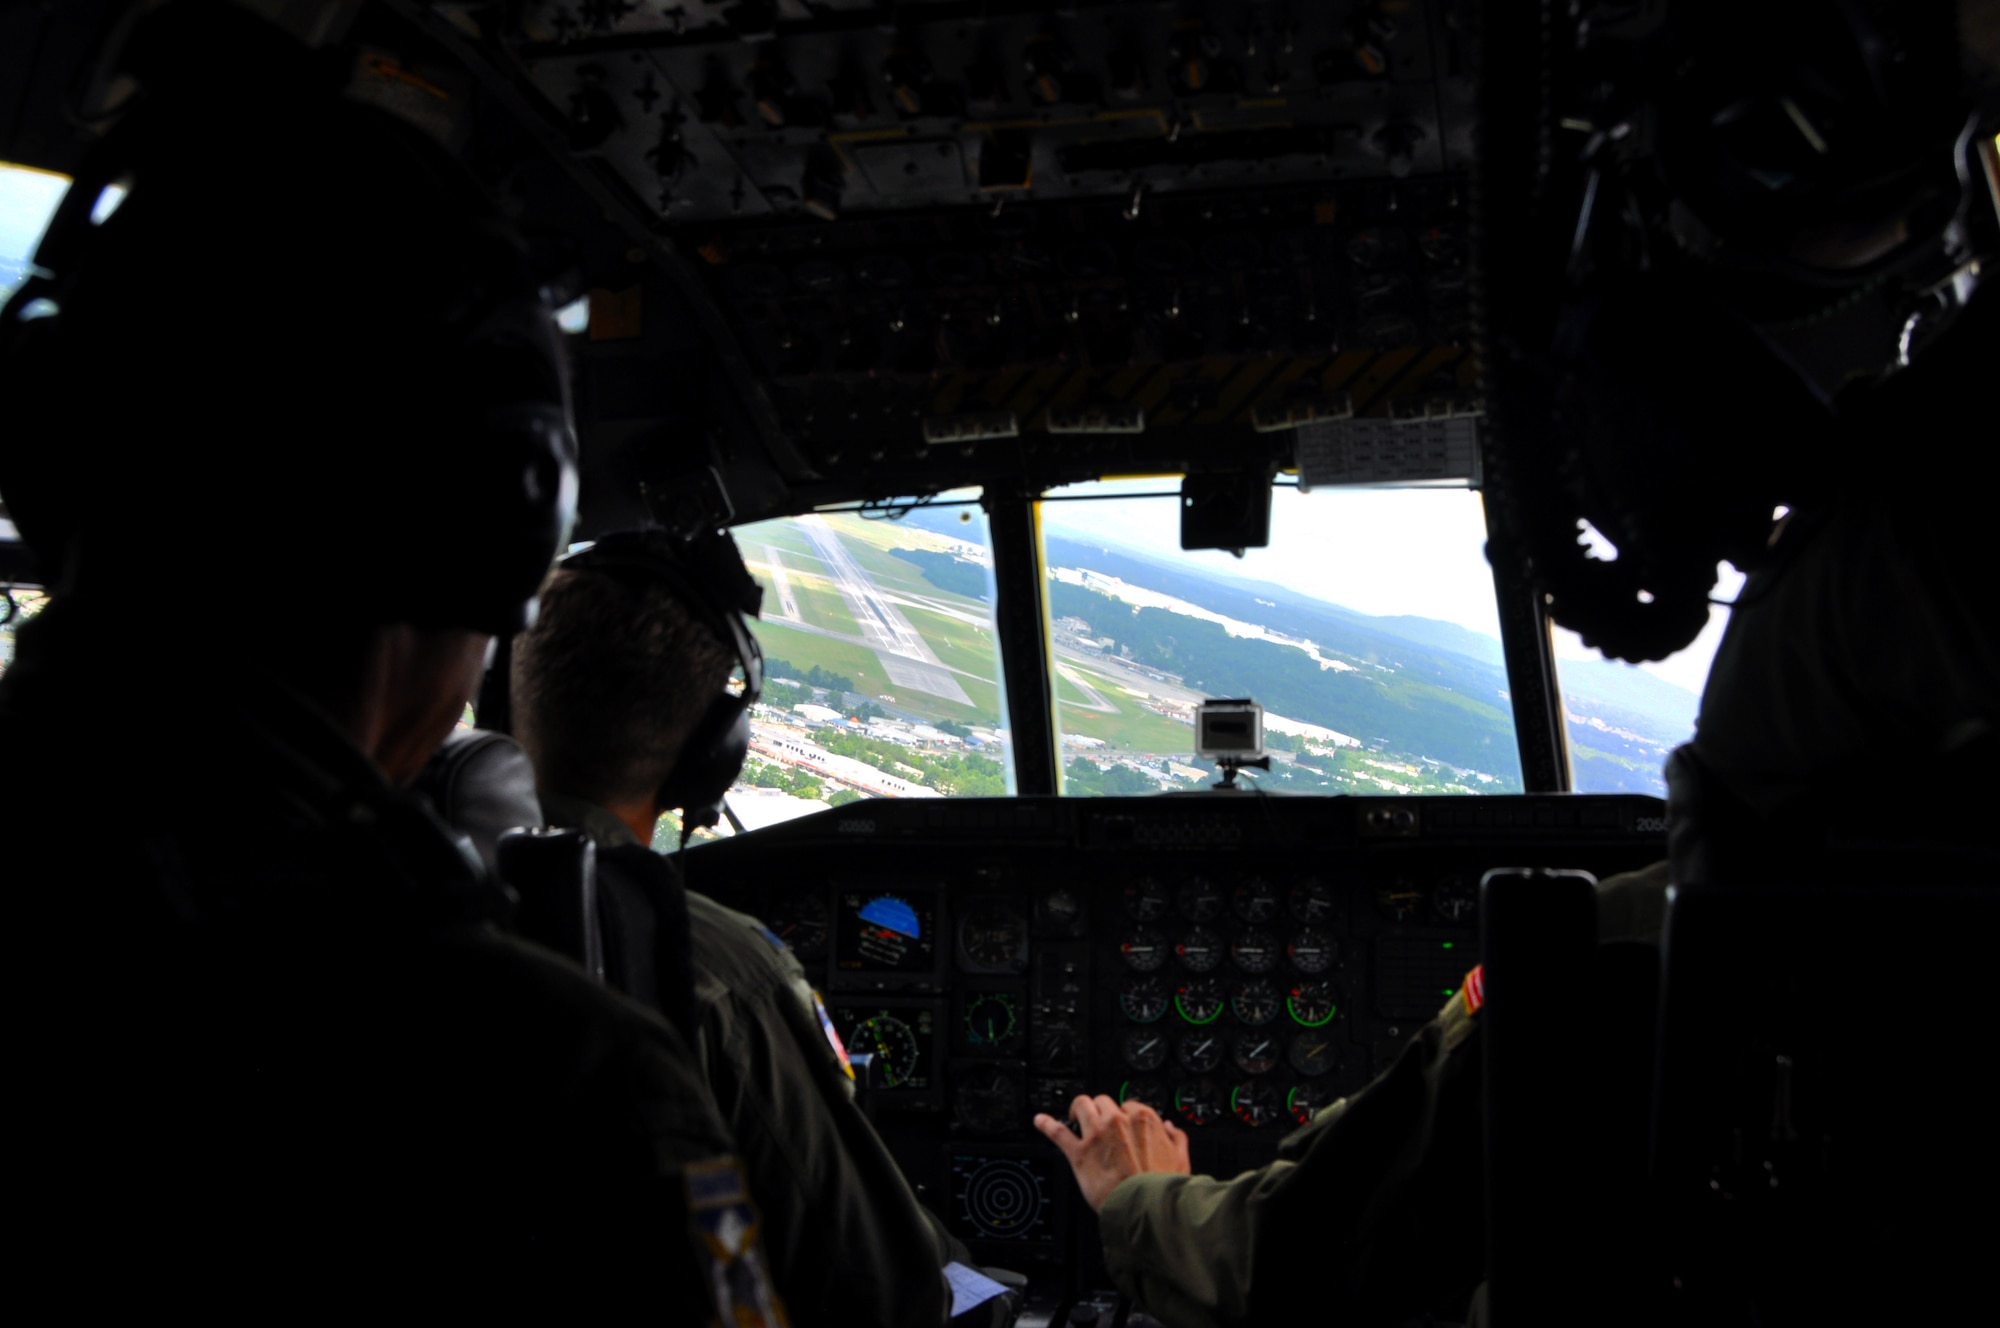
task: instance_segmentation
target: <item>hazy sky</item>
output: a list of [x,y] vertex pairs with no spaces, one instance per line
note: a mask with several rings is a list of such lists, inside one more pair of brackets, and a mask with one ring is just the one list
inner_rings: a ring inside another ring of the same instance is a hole
[[[1465,490],[1318,490],[1307,494],[1283,487],[1274,494],[1271,547],[1248,551],[1241,562],[1223,552],[1181,553],[1178,538],[1178,502],[1173,498],[1045,504],[1045,528],[1072,538],[1113,542],[1284,585],[1373,616],[1405,614],[1449,621],[1490,636],[1499,635],[1490,574],[1484,558],[1485,522],[1479,495]],[[66,187],[64,177],[0,165],[0,262],[25,264]],[[1690,690],[1700,691],[1727,615],[1718,608],[1698,641],[1670,660],[1641,667]],[[1108,482],[1067,491],[1145,492],[1178,490],[1177,479]],[[1557,632],[1559,658],[1596,658],[1572,633]],[[1742,579],[1732,572],[1717,597],[1732,598]]]
[[[1274,493],[1270,547],[1248,550],[1241,561],[1222,551],[1186,553],[1179,549],[1178,502],[1174,497],[1046,503],[1042,520],[1047,531],[1077,540],[1115,542],[1223,571],[1282,584],[1309,595],[1372,615],[1406,615],[1445,620],[1497,639],[1498,625],[1490,569],[1484,557],[1485,527],[1481,496],[1465,489],[1317,489],[1309,493],[1281,487]],[[1728,615],[1718,607],[1700,638],[1673,658],[1639,667],[1691,691],[1700,691]],[[1178,479],[1166,478],[1072,486],[1057,493],[1178,491]],[[1557,631],[1558,658],[1601,659],[1572,633]],[[1742,578],[1731,570],[1715,596],[1732,598]]]

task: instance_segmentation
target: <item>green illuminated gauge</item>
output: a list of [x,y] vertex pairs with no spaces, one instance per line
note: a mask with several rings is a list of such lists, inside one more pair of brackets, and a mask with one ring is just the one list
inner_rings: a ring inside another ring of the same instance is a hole
[[1121,943],[1121,952],[1128,967],[1137,972],[1151,972],[1161,968],[1170,954],[1169,942],[1163,933],[1151,927],[1137,927],[1127,932]]
[[1248,1075],[1263,1075],[1276,1067],[1284,1047],[1278,1034],[1252,1030],[1239,1034],[1233,1043],[1233,1058],[1238,1069]]
[[1239,984],[1231,998],[1230,1006],[1237,1019],[1246,1025],[1257,1026],[1268,1024],[1278,1016],[1282,1005],[1282,997],[1278,988],[1267,979],[1257,978]]
[[1288,1058],[1293,1069],[1303,1076],[1318,1077],[1338,1068],[1339,1059],[1332,1032],[1322,1028],[1312,1028],[1297,1034],[1289,1047]]
[[1287,1011],[1296,1022],[1307,1027],[1319,1027],[1331,1021],[1338,1012],[1339,998],[1334,985],[1325,979],[1299,982],[1291,990],[1286,1002]]
[[1432,907],[1439,920],[1452,925],[1468,925],[1473,921],[1478,909],[1477,886],[1463,877],[1444,877],[1439,881],[1432,897]]
[[1221,1064],[1227,1042],[1221,1032],[1211,1029],[1198,1029],[1181,1035],[1175,1048],[1176,1058],[1182,1067],[1191,1072],[1200,1073],[1212,1070]]
[[1165,886],[1152,878],[1140,878],[1126,886],[1123,895],[1124,908],[1128,916],[1139,923],[1156,921],[1165,915],[1170,903],[1170,896]]
[[1015,996],[1005,992],[979,992],[968,996],[963,1019],[967,1044],[974,1047],[997,1047],[1011,1042],[1019,1029]]
[[1157,1022],[1165,1013],[1170,1002],[1169,990],[1164,980],[1157,977],[1137,977],[1127,981],[1121,989],[1119,999],[1121,1012],[1133,1022],[1143,1024]]
[[1126,1035],[1123,1045],[1123,1057],[1126,1064],[1133,1069],[1144,1072],[1156,1070],[1165,1062],[1169,1051],[1170,1039],[1168,1033],[1143,1029],[1132,1031]]
[[1174,1110],[1186,1125],[1205,1126],[1217,1121],[1223,1113],[1224,1105],[1220,1090],[1212,1080],[1205,1077],[1184,1083],[1177,1088],[1174,1095]]
[[1232,906],[1238,917],[1249,924],[1263,924],[1276,916],[1281,901],[1275,887],[1261,877],[1249,877],[1240,883],[1232,893]]
[[1176,947],[1176,954],[1185,968],[1190,972],[1203,973],[1211,971],[1219,965],[1225,949],[1223,938],[1211,928],[1197,926],[1188,932]]
[[1231,1094],[1230,1108],[1237,1120],[1248,1127],[1259,1128],[1275,1123],[1283,1117],[1285,1104],[1276,1088],[1266,1083],[1247,1083],[1237,1087]]
[[1333,891],[1326,884],[1316,879],[1309,878],[1296,885],[1289,891],[1288,900],[1290,911],[1296,920],[1309,926],[1330,921],[1334,911]]
[[1276,967],[1280,953],[1277,941],[1268,932],[1252,931],[1238,937],[1230,944],[1230,955],[1236,966],[1246,973],[1260,974],[1269,972]]
[[1177,906],[1182,916],[1191,923],[1210,922],[1220,914],[1224,902],[1221,890],[1205,877],[1196,876],[1190,878],[1177,893]]
[[1329,1086],[1322,1084],[1302,1084],[1291,1089],[1286,1098],[1286,1107],[1299,1125],[1308,1124],[1316,1113],[1337,1100],[1337,1096]]
[[1319,929],[1308,927],[1296,934],[1287,947],[1287,958],[1297,971],[1310,975],[1324,973],[1333,963],[1337,954],[1337,945],[1331,937]]
[[850,1045],[875,1056],[874,1063],[881,1085],[891,1089],[906,1086],[920,1069],[921,1049],[916,1035],[902,1019],[885,1013],[868,1018],[857,1025]]
[[1137,1101],[1152,1107],[1163,1115],[1171,1114],[1174,1107],[1174,1097],[1171,1087],[1160,1080],[1149,1078],[1136,1078],[1127,1081],[1121,1085],[1118,1096],[1120,1104],[1132,1101]]
[[1210,978],[1197,978],[1183,983],[1177,991],[1174,1002],[1177,1012],[1189,1023],[1200,1025],[1211,1023],[1219,1016],[1226,1002],[1226,991],[1221,981]]

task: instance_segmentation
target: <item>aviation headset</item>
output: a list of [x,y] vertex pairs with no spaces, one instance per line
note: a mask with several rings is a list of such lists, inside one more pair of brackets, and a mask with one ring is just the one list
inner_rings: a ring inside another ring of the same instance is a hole
[[[566,366],[549,301],[518,236],[497,215],[460,162],[413,125],[342,96],[340,52],[307,52],[257,19],[216,7],[195,15],[169,6],[139,44],[155,72],[138,103],[89,151],[37,250],[31,276],[0,311],[0,394],[17,414],[0,447],[0,492],[49,585],[61,585],[77,565],[143,575],[142,538],[185,549],[189,520],[248,537],[251,556],[234,559],[229,575],[261,592],[324,600],[315,612],[509,634],[533,621],[538,588],[574,521],[577,484]],[[92,374],[108,367],[155,387],[210,380],[236,409],[222,430],[188,419],[171,431],[114,392]],[[120,288],[130,275],[188,261],[173,245],[200,245],[211,225],[249,236],[250,257],[228,252],[162,315]],[[288,364],[263,343],[289,341],[230,315],[277,305],[298,288],[309,293],[285,318],[327,363]],[[313,245],[353,243],[357,220],[368,266],[348,287],[312,273]],[[242,90],[205,87],[219,44],[235,50],[266,102],[246,117]],[[191,331],[133,348],[120,329],[136,315]],[[263,388],[232,356],[280,365],[282,385]],[[106,219],[92,217],[106,188],[118,183],[130,193]],[[276,427],[245,400],[285,411]],[[191,510],[158,514],[163,495]]]
[[[1767,556],[1774,505],[1812,503],[1832,484],[1846,403],[1803,374],[1778,338],[1820,337],[1864,375],[1893,370],[1897,340],[1855,329],[1904,326],[1903,356],[1952,317],[1995,238],[1975,149],[1996,127],[1993,77],[1974,73],[1952,31],[1951,6],[1844,0],[1739,7],[1712,0],[1547,9],[1545,33],[1496,0],[1486,6],[1480,116],[1484,144],[1473,191],[1475,286],[1481,308],[1479,350],[1493,425],[1488,471],[1500,558],[1519,559],[1556,620],[1614,659],[1660,659],[1686,645],[1706,623],[1717,561],[1748,568]],[[1614,562],[1585,557],[1578,537],[1583,518],[1618,547]]]
[[750,738],[749,709],[761,696],[763,677],[762,651],[746,620],[758,616],[763,591],[745,567],[733,538],[725,530],[709,530],[684,538],[662,528],[611,533],[562,559],[562,570],[599,573],[636,583],[663,586],[734,655],[743,676],[741,690],[724,690],[709,705],[684,744],[681,755],[658,789],[658,805],[682,810],[683,844],[693,829],[715,825],[721,814],[722,801],[747,759]]

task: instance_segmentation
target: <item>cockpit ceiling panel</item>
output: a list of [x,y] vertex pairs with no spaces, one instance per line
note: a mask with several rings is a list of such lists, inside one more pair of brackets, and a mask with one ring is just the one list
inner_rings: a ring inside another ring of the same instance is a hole
[[1229,188],[1431,176],[1462,169],[1470,157],[1471,86],[1461,66],[1460,38],[1438,3],[1314,4],[1079,5],[1051,14],[1044,5],[761,3],[653,5],[545,0],[523,7],[515,50],[534,84],[567,122],[572,148],[596,157],[666,224],[834,217],[1098,198],[1143,214],[1150,198]]

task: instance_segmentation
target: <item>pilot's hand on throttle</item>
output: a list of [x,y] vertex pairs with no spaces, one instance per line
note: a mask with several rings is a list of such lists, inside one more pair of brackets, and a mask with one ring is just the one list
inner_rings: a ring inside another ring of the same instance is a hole
[[1041,1113],[1034,1118],[1035,1127],[1059,1147],[1073,1168],[1082,1193],[1092,1210],[1097,1212],[1116,1186],[1130,1176],[1150,1172],[1191,1173],[1187,1135],[1178,1126],[1163,1120],[1153,1108],[1135,1100],[1122,1106],[1107,1096],[1080,1096],[1073,1101],[1070,1111],[1081,1133],[1081,1138],[1065,1122]]

